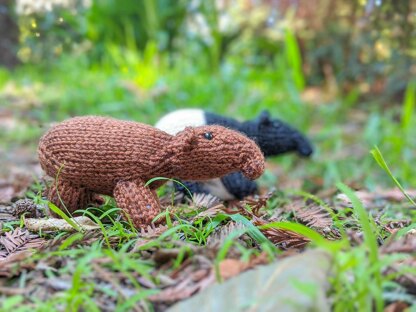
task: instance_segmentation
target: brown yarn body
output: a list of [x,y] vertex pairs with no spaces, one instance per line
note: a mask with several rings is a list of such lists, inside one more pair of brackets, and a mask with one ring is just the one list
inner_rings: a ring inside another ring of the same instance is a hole
[[[114,196],[119,207],[123,209],[125,216],[130,217],[134,225],[138,227],[149,223],[160,211],[160,205],[154,190],[166,181],[155,181],[148,187],[144,184],[150,179],[156,177],[177,178],[185,180],[204,180],[223,176],[234,171],[241,171],[248,177],[254,179],[261,175],[264,169],[264,159],[260,150],[254,142],[237,132],[218,126],[206,126],[186,129],[174,136],[145,124],[102,117],[88,116],[69,119],[50,129],[40,140],[38,152],[41,165],[47,174],[56,179],[48,193],[48,199],[60,208],[66,208],[71,213],[77,209],[85,208],[91,201],[95,193]],[[208,140],[206,133],[210,133],[212,138]]]

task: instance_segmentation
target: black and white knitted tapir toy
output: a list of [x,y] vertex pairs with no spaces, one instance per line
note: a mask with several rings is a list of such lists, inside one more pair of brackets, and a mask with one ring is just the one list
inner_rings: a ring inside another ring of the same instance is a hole
[[[286,153],[293,152],[297,152],[300,156],[307,157],[313,153],[313,149],[311,144],[307,138],[297,130],[279,119],[273,119],[270,115],[268,111],[263,111],[256,119],[240,122],[235,119],[222,116],[199,109],[179,109],[164,116],[156,123],[156,127],[168,133],[173,135],[189,126],[213,125],[214,124],[224,126],[228,128],[242,132],[257,143],[266,157],[275,156]],[[246,179],[239,171],[224,177],[202,182],[182,181],[192,193],[209,193],[223,200],[241,199],[249,195],[255,194],[258,190],[256,182]],[[176,189],[185,193],[184,188],[177,184],[174,185]]]

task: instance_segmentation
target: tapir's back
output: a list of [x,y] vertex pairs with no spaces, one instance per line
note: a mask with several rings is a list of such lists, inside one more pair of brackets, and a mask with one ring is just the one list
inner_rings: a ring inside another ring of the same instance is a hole
[[154,156],[160,153],[164,145],[168,144],[171,136],[166,133],[148,125],[129,121],[116,120],[111,118],[92,116],[86,116],[69,119],[51,128],[40,140],[38,152],[41,165],[48,175],[68,180],[75,184],[84,185],[84,184],[93,185],[97,192],[101,190],[105,193],[113,187],[115,182],[120,179],[132,179],[148,171],[150,167],[154,165]]

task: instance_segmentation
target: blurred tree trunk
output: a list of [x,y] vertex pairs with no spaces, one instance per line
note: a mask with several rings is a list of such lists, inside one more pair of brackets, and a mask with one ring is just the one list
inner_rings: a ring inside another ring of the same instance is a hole
[[13,15],[13,0],[0,0],[0,66],[4,66],[10,68],[12,68],[18,64],[19,62],[16,54],[18,46],[19,40],[19,29],[15,19]]

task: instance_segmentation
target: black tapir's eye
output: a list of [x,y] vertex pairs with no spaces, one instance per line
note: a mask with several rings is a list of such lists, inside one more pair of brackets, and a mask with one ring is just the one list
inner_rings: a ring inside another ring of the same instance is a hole
[[204,134],[204,138],[208,140],[212,140],[213,139],[213,135],[212,132],[205,132]]

